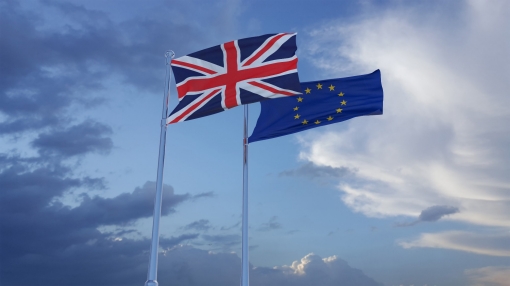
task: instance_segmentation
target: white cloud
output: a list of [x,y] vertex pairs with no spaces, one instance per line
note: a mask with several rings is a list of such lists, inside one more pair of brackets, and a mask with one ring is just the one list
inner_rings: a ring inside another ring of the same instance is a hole
[[440,248],[451,249],[486,255],[495,256],[510,257],[510,234],[480,234],[462,231],[445,231],[447,232],[435,233],[422,233],[419,238],[409,241],[403,241],[398,244],[405,248],[425,247],[432,248]]
[[[165,252],[160,259],[160,272],[159,282],[172,281],[178,285],[188,286],[195,285],[239,285],[241,262],[236,253],[215,253],[185,246],[179,246]],[[273,268],[261,267],[253,267],[250,272],[250,281],[252,285],[275,286],[297,286],[320,285],[324,286],[343,285],[376,286],[382,285],[363,274],[361,270],[352,268],[344,261],[334,256],[323,259],[315,254],[308,254],[299,261],[294,261],[291,266],[278,266]]]
[[326,73],[324,77],[337,77],[371,72],[377,68],[381,69],[385,94],[384,115],[356,118],[341,126],[333,126],[326,130],[303,134],[299,137],[304,147],[300,157],[321,166],[356,168],[358,180],[339,183],[344,203],[356,211],[372,217],[384,217],[401,215],[418,216],[422,210],[435,205],[447,205],[459,208],[459,213],[451,215],[447,219],[506,229],[510,227],[510,110],[510,41],[510,31],[507,26],[510,15],[510,3],[506,1],[493,2],[493,6],[474,1],[467,2],[455,11],[399,9],[371,16],[354,23],[331,22],[311,31],[308,49],[311,60]]
[[465,274],[472,283],[471,286],[510,286],[510,267],[505,267],[489,266],[491,267],[486,267],[475,269],[470,269],[465,271]]

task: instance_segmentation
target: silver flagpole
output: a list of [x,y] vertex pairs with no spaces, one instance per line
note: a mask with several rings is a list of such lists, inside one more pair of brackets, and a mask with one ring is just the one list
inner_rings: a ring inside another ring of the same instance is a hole
[[243,151],[243,198],[242,221],[242,269],[241,286],[249,286],[249,258],[248,235],[248,107],[247,103],[244,107],[244,128]]
[[160,218],[161,216],[162,198],[163,172],[165,155],[166,135],[167,126],[166,121],[168,113],[168,106],[170,91],[171,70],[170,65],[171,60],[176,54],[170,50],[165,53],[166,71],[165,90],[161,123],[161,127],[159,153],[157,175],[156,192],[154,206],[152,236],[150,256],[148,272],[147,277],[147,281],[145,282],[145,286],[158,286],[157,277],[158,259],[159,237]]

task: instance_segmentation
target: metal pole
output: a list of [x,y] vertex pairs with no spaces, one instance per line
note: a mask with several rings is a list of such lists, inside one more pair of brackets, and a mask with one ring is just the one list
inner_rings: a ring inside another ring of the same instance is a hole
[[162,202],[162,193],[164,160],[165,156],[166,134],[167,127],[166,120],[168,112],[168,106],[170,91],[170,84],[171,74],[170,64],[171,60],[176,54],[172,51],[167,51],[165,54],[166,69],[165,90],[161,123],[161,127],[159,153],[157,175],[156,192],[154,206],[152,236],[150,256],[148,272],[147,277],[147,281],[145,282],[145,286],[158,286],[157,277],[158,259],[159,237],[159,231]]
[[241,286],[249,286],[249,258],[248,235],[248,105],[244,105],[244,128],[243,151],[243,198],[242,221],[242,269]]

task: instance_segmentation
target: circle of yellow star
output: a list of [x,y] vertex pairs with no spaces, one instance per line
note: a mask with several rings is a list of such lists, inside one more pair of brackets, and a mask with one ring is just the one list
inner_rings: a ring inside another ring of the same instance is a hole
[[334,90],[335,86],[333,86],[332,83],[329,87],[329,90],[332,91]]
[[303,120],[302,124],[304,125],[308,124],[308,122],[305,118],[305,120]]
[[311,89],[307,87],[306,91],[305,89],[306,94],[310,94],[311,90]]
[[345,93],[341,92],[337,95],[340,96],[344,96],[344,94]]
[[341,105],[346,105],[347,101],[343,100],[341,103]]
[[299,113],[298,115],[297,113],[294,117],[295,119],[299,119],[300,117]]
[[329,121],[333,120],[333,118],[334,117],[330,116],[326,119]]
[[292,109],[295,111],[296,111],[300,108],[297,106]]
[[317,89],[322,89],[322,84],[318,83],[317,85]]
[[314,123],[316,124],[320,124],[321,122],[317,119]]
[[303,100],[303,98],[299,97],[297,99],[298,102],[302,102]]
[[343,109],[340,108],[336,109],[337,114],[338,113],[341,113],[343,111],[341,110]]

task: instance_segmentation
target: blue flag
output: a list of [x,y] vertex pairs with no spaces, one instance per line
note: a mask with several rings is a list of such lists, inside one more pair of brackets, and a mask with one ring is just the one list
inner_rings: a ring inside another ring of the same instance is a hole
[[372,115],[379,115],[383,113],[383,92],[381,81],[380,71],[376,70],[371,74],[335,79],[301,83],[302,95],[261,101],[261,111],[254,130],[249,139],[249,143],[291,134],[309,129],[343,121],[359,116]]

